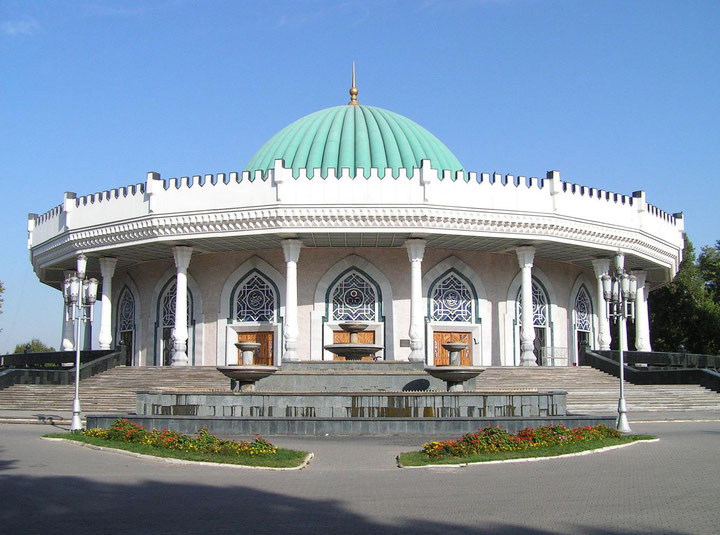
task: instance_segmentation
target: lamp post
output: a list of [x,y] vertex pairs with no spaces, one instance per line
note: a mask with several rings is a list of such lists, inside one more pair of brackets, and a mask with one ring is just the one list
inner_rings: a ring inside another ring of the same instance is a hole
[[81,324],[88,321],[92,323],[93,317],[93,306],[96,300],[98,281],[94,278],[86,280],[87,257],[81,253],[77,258],[77,273],[64,279],[63,292],[64,299],[66,306],[66,320],[75,322],[76,342],[75,379],[75,391],[72,409],[73,413],[71,425],[71,431],[77,431],[82,429],[80,415],[81,409],[79,395],[81,343]]
[[629,318],[634,322],[635,314],[634,304],[637,290],[637,281],[634,275],[628,274],[624,268],[624,256],[620,251],[615,255],[614,270],[611,275],[606,273],[602,277],[603,292],[606,303],[606,314],[608,318],[619,324],[619,351],[620,381],[617,428],[622,433],[631,433],[627,417],[627,409],[624,394],[624,350],[627,320]]

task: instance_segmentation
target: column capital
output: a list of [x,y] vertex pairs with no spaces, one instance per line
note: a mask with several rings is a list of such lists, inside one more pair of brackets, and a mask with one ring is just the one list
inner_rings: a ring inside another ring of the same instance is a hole
[[610,268],[610,264],[611,260],[607,258],[592,259],[592,263],[596,277],[601,277],[609,272]]
[[186,270],[188,267],[191,259],[193,248],[188,246],[175,246],[173,249],[173,254],[175,262],[176,267],[180,270]]
[[521,269],[527,267],[532,267],[536,250],[534,246],[520,246],[516,250],[519,266]]
[[112,278],[115,270],[118,259],[114,257],[108,257],[104,256],[99,258],[100,265],[102,277],[104,279],[108,278]]
[[646,283],[647,271],[643,270],[634,270],[630,273],[635,276],[637,283],[637,287],[640,288],[644,288]]
[[284,239],[281,243],[286,263],[287,262],[297,262],[299,259],[301,249],[303,246],[303,241],[296,239]]
[[417,238],[407,239],[404,244],[407,250],[410,262],[417,262],[422,261],[426,245],[426,240]]

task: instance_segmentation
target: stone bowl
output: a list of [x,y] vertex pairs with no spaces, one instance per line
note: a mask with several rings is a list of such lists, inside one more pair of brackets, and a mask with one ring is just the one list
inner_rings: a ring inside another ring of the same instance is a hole
[[429,366],[424,368],[424,371],[432,376],[447,382],[448,391],[463,391],[462,384],[466,381],[476,377],[485,370],[485,368],[473,366]]
[[[218,370],[233,381],[238,383],[241,391],[254,391],[254,383],[259,380],[268,377],[280,369],[275,366],[251,365],[233,365],[231,366],[221,366],[217,367]],[[235,389],[234,384],[231,388]]]

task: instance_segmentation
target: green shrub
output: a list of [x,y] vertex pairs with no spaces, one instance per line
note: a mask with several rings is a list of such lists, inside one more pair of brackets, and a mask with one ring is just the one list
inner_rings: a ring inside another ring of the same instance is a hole
[[580,427],[569,429],[562,425],[551,425],[534,428],[524,428],[513,435],[504,429],[497,427],[487,427],[479,430],[475,433],[469,433],[456,440],[438,441],[432,441],[423,445],[423,452],[430,457],[449,456],[466,456],[474,454],[491,453],[506,451],[518,451],[564,444],[570,444],[612,437],[621,437],[620,433],[613,429],[601,425]]
[[124,419],[118,419],[108,430],[93,428],[82,431],[83,435],[107,440],[141,444],[159,449],[238,456],[276,455],[278,447],[257,435],[252,442],[245,441],[225,440],[210,434],[206,428],[201,428],[196,437],[194,437],[166,429],[159,431],[155,429],[148,431],[143,427]]

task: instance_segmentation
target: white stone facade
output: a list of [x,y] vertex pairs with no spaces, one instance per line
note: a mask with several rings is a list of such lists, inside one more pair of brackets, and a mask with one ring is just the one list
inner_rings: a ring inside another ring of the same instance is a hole
[[[457,172],[440,175],[427,162],[397,178],[343,171],[339,176],[294,177],[279,159],[267,174],[235,173],[165,180],[150,172],[145,183],[81,197],[66,193],[63,203],[43,215],[29,215],[29,242],[34,270],[43,282],[58,287],[80,251],[88,256],[91,276],[110,276],[102,305],[109,302],[113,313],[103,312],[101,344],[114,346],[123,334],[130,340],[133,365],[168,365],[169,330],[174,330],[171,362],[192,365],[222,365],[235,362],[234,341],[241,332],[264,331],[273,332],[273,362],[281,364],[284,355],[302,360],[332,358],[322,347],[331,342],[338,321],[332,309],[339,283],[356,284],[354,289],[385,360],[408,360],[413,355],[432,364],[435,332],[470,333],[473,365],[530,365],[532,350],[544,365],[570,365],[576,362],[578,340],[585,337],[593,348],[604,344],[603,306],[596,285],[605,259],[622,250],[628,267],[645,275],[639,306],[647,307],[647,292],[671,280],[681,262],[683,222],[681,215],[670,215],[647,203],[643,191],[627,196],[563,182],[555,170],[544,179]],[[238,290],[251,297],[258,312],[237,320]],[[643,347],[650,347],[645,308],[638,340]],[[517,305],[521,295],[531,296],[533,287],[542,307],[529,298],[533,311]],[[440,309],[438,288],[445,289],[452,310]],[[162,307],[170,305],[173,287],[177,293],[172,314]],[[525,260],[525,294],[520,258]],[[534,321],[522,330],[523,316]],[[188,317],[181,317],[186,298]],[[163,324],[173,315],[173,327]]]

